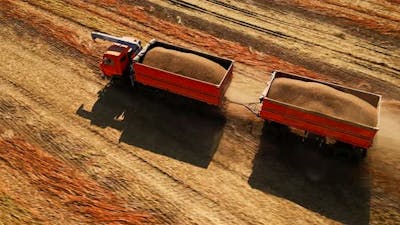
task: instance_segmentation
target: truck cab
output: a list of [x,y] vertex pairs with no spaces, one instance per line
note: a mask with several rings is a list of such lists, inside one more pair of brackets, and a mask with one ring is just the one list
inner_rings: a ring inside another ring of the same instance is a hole
[[101,70],[104,76],[109,78],[114,77],[119,77],[123,75],[127,72],[130,66],[131,60],[132,50],[129,46],[120,44],[112,44],[107,50],[104,54],[101,62],[100,65]]
[[107,50],[104,54],[100,66],[103,76],[108,78],[119,77],[131,72],[132,64],[132,58],[142,50],[141,41],[135,39],[131,37],[116,37],[105,33],[97,32],[92,32],[91,35],[92,39],[96,40],[97,38],[108,41],[113,42],[113,43]]

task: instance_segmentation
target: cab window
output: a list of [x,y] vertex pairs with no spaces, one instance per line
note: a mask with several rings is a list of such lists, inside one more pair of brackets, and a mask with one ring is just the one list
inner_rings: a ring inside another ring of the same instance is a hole
[[114,64],[112,60],[106,57],[104,57],[103,60],[103,64],[108,65],[113,65]]

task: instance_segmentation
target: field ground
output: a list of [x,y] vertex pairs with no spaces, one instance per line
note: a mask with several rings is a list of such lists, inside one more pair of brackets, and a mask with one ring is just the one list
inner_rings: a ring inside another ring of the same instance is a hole
[[[400,224],[400,195],[397,188],[400,183],[400,116],[400,6],[397,0],[340,1],[282,0],[269,1],[247,0],[168,1],[150,0],[103,1],[59,0],[0,1],[0,139],[0,224],[278,224]],[[356,163],[337,157],[325,157],[313,143],[302,143],[296,135],[289,135],[283,140],[270,134],[263,121],[235,102],[250,103],[257,101],[273,69],[282,70],[322,79],[381,94],[384,100],[381,108],[380,129],[368,156],[364,161]],[[134,36],[145,43],[154,38],[235,60],[234,78],[226,96],[227,100],[221,110],[204,104],[143,86],[111,85],[101,79],[98,63],[108,43],[92,42],[90,35],[91,30],[99,30],[113,34]]]

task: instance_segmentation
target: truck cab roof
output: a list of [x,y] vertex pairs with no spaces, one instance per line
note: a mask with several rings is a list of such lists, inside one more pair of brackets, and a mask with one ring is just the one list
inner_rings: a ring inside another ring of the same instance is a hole
[[128,52],[129,48],[128,46],[119,44],[114,44],[110,46],[107,50],[105,54],[108,55],[110,55],[118,57],[123,53],[124,53]]

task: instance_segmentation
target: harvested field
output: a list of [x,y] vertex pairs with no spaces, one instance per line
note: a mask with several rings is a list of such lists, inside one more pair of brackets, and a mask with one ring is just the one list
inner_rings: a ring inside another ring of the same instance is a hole
[[[398,135],[400,131],[400,46],[398,40],[399,4],[393,0],[347,1],[247,1],[209,0],[205,1],[115,0],[100,1],[88,0],[30,0],[22,1],[0,0],[0,179],[0,224],[234,224],[398,224],[400,220],[400,196],[397,190],[399,183],[400,142]],[[302,143],[297,136],[289,134],[286,140],[282,140],[271,135],[261,119],[256,117],[239,103],[256,103],[270,76],[270,72],[275,69],[350,86],[383,95],[379,131],[367,158],[360,163],[352,163],[341,157],[325,157],[312,142]],[[153,38],[169,43],[235,60],[234,73],[223,107],[219,109],[185,98],[143,86],[114,85],[100,78],[99,62],[109,43],[92,41],[90,34],[95,29],[119,36],[133,36],[145,44]]]
[[0,159],[23,176],[30,181],[31,185],[36,186],[38,190],[47,194],[47,198],[57,202],[61,202],[64,207],[73,212],[85,216],[83,220],[89,223],[102,223],[106,222],[115,224],[119,223],[128,224],[143,224],[144,221],[151,222],[150,215],[142,214],[128,208],[111,192],[102,187],[82,173],[50,155],[50,154],[36,147],[29,144],[25,141],[18,138],[6,139],[0,142]]

